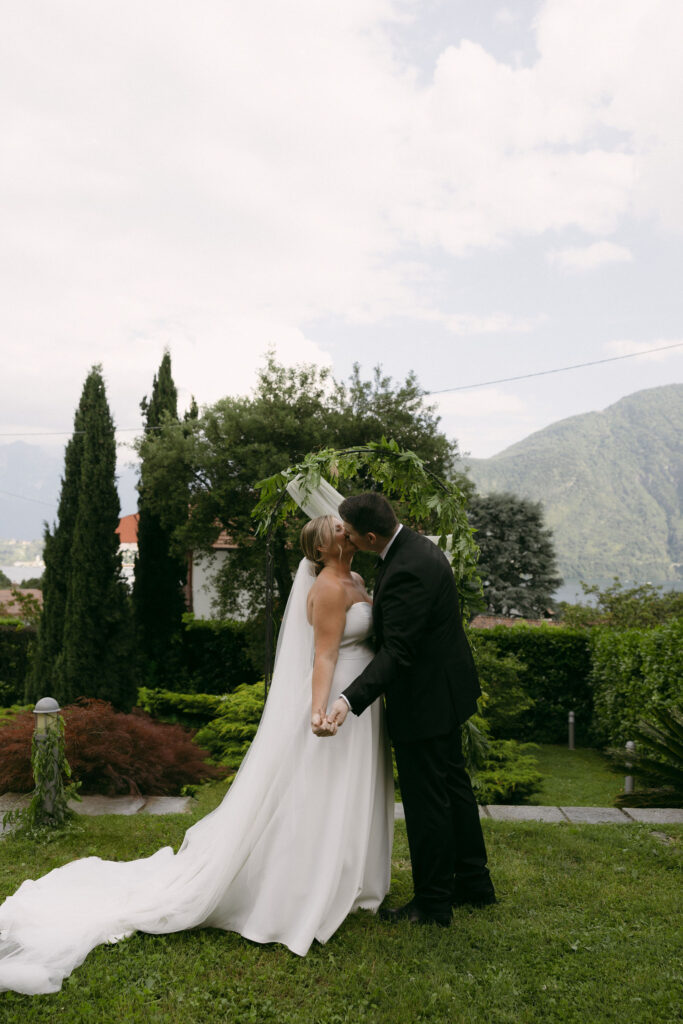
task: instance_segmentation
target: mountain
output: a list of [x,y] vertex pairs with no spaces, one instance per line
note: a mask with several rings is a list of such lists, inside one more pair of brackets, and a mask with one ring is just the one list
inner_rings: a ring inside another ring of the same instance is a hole
[[466,464],[477,489],[483,493],[507,491],[544,503],[546,524],[553,530],[561,573],[567,579],[605,581],[616,575],[628,581],[683,582],[683,519],[681,509],[683,490],[683,383],[638,391],[601,411],[571,417],[555,423],[487,459],[467,459]]
[[[21,540],[33,540],[42,538],[44,519],[51,523],[56,517],[64,458],[63,449],[48,447],[17,441],[10,444],[0,445],[0,540],[14,538]],[[137,510],[137,494],[135,489],[136,471],[129,466],[119,465],[117,475],[123,514]]]

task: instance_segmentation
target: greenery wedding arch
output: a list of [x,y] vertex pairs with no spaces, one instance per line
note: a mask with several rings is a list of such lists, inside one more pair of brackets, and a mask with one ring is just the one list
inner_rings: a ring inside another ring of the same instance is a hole
[[257,483],[260,498],[252,513],[256,523],[256,534],[266,538],[266,632],[265,683],[266,695],[272,676],[274,645],[273,592],[274,588],[272,540],[274,528],[300,509],[287,490],[287,484],[297,478],[305,493],[313,491],[323,478],[335,486],[360,478],[365,481],[363,490],[375,489],[402,503],[402,513],[414,528],[438,537],[438,543],[447,552],[453,568],[463,608],[468,605],[473,595],[481,593],[481,583],[477,571],[478,548],[465,512],[465,496],[458,486],[436,476],[416,453],[401,449],[395,441],[383,438],[379,441],[344,449],[327,448],[307,454],[303,460]]

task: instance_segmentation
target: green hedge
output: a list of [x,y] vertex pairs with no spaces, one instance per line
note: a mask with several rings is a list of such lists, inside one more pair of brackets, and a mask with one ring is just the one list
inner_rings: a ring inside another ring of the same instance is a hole
[[231,693],[221,697],[207,694],[183,694],[165,690],[141,688],[138,692],[138,707],[162,721],[177,723],[199,729],[194,738],[197,745],[210,752],[213,760],[237,770],[247,751],[259,725],[264,705],[264,684],[262,680],[254,684],[241,684]]
[[192,692],[207,694],[224,694],[232,691],[241,684],[255,682],[259,677],[250,660],[248,653],[248,625],[242,622],[230,621],[198,620],[188,616],[182,633],[182,657],[187,677],[179,681],[179,687]]
[[673,620],[654,628],[617,631],[605,628],[593,629],[591,637],[592,661],[592,682],[594,690],[595,724],[601,742],[620,746],[633,737],[633,731],[639,720],[649,718],[653,708],[662,708],[671,705],[683,706],[683,620]]
[[0,620],[0,706],[7,706],[23,702],[25,683],[32,644],[35,633],[35,629],[13,620]]
[[[504,659],[514,656],[522,664],[516,675],[515,685],[521,684],[525,706],[502,731],[493,729],[496,735],[544,743],[565,743],[568,735],[568,712],[574,710],[576,718],[576,742],[582,746],[594,743],[592,689],[590,675],[590,643],[587,631],[554,626],[531,626],[520,624],[511,627],[499,626],[489,629],[470,629],[476,659],[480,662],[483,685],[487,683],[487,675],[496,684],[487,656],[492,652]],[[507,661],[505,672],[509,676],[514,665]],[[497,693],[498,703],[503,698]]]
[[179,693],[163,689],[152,689],[141,686],[138,691],[137,707],[159,720],[170,723],[175,723],[194,728],[199,728],[214,718],[220,711],[226,697],[200,693]]

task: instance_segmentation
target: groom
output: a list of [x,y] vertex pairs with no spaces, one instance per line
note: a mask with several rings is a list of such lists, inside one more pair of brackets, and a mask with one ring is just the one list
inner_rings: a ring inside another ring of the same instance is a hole
[[467,904],[479,906],[495,902],[478,810],[462,755],[461,726],[476,710],[480,690],[473,658],[464,632],[453,571],[443,552],[427,538],[399,524],[389,503],[378,493],[368,493],[345,499],[338,508],[349,539],[359,550],[375,552],[381,561],[374,592],[373,615],[376,646],[375,658],[333,704],[328,720],[341,726],[349,710],[358,716],[380,695],[385,694],[388,727],[395,751],[410,850],[415,898],[397,910],[380,910],[384,919],[450,924],[451,907]]

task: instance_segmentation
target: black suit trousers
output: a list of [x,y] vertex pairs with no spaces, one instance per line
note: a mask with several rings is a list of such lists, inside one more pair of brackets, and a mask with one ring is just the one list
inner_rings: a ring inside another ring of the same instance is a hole
[[487,859],[478,808],[462,753],[461,726],[457,725],[450,734],[411,742],[395,742],[394,746],[407,828],[412,868],[415,899],[421,910],[435,914],[450,912],[451,902],[457,892],[485,891],[491,884],[486,863]]

